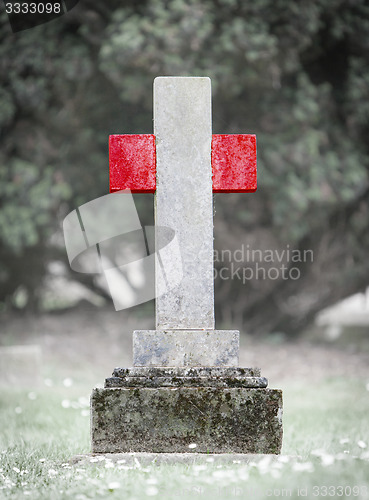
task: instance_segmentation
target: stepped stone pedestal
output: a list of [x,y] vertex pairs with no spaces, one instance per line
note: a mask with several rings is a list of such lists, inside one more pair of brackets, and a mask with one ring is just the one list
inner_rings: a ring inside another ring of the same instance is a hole
[[[134,359],[146,364],[129,368],[116,368],[111,377],[106,379],[104,388],[94,390],[91,397],[92,425],[92,451],[96,453],[141,452],[176,453],[257,453],[280,454],[282,442],[282,391],[267,388],[267,379],[262,377],[258,368],[238,368],[238,351],[228,350],[228,360],[224,356],[223,346],[215,330],[214,333],[203,334],[203,342],[208,337],[207,349],[202,349],[197,336],[194,344],[197,350],[194,354],[183,338],[184,333],[179,332],[180,343],[177,350],[168,342],[170,348],[161,354],[155,349],[142,358],[141,353],[146,351],[139,340],[146,337],[140,332],[135,332]],[[190,366],[185,362],[199,359],[191,356],[205,351],[216,366]],[[233,331],[230,337],[238,348],[238,332]],[[174,359],[177,366],[153,366],[160,361],[165,365]],[[154,332],[147,332],[150,343]],[[169,332],[172,341],[174,332]],[[229,362],[227,367],[223,361]],[[223,360],[216,364],[217,359]]]

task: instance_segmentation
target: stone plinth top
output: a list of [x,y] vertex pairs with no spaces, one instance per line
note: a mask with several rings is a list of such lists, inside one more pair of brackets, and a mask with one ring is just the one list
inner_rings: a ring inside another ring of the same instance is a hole
[[260,368],[227,367],[206,367],[202,366],[180,367],[168,367],[159,366],[155,367],[147,367],[115,368],[112,374],[113,377],[125,377],[129,376],[134,377],[138,377],[142,376],[147,377],[163,377],[167,376],[178,377],[254,377],[260,377]]
[[115,369],[112,377],[106,379],[105,384],[105,388],[111,388],[124,387],[128,388],[139,387],[153,388],[160,387],[170,387],[174,388],[183,387],[216,387],[223,388],[230,387],[235,388],[239,387],[248,388],[266,388],[268,384],[267,378],[253,375],[259,370],[250,368],[229,368],[228,370],[224,368],[185,368],[172,370],[164,368],[140,368],[136,367],[132,369]]
[[239,352],[239,332],[235,330],[210,330],[138,330],[133,332],[133,366],[191,367],[237,367]]
[[266,377],[231,377],[227,378],[217,377],[153,377],[149,378],[143,377],[111,377],[106,379],[105,384],[105,388],[124,387],[130,388],[137,387],[155,388],[160,387],[218,387],[223,388],[230,387],[235,388],[239,387],[248,388],[266,388],[268,384]]

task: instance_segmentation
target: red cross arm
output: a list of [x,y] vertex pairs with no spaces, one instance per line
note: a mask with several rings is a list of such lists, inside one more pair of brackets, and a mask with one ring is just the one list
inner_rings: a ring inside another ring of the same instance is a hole
[[151,134],[141,134],[139,135],[113,135],[109,136],[109,161],[110,183],[110,192],[128,189],[133,193],[154,193],[156,189],[156,161],[155,136]]
[[[128,188],[134,193],[154,193],[156,189],[156,163],[155,136],[150,134],[143,134],[139,135],[111,135],[109,141],[110,185],[110,193]],[[213,176],[213,189],[214,193],[229,192],[254,192],[257,188],[256,143],[256,135],[213,135],[211,156]]]
[[244,193],[251,192],[255,192],[257,188],[257,168],[256,145],[256,136],[248,134],[239,134],[235,135],[212,135],[212,161],[213,183],[213,192],[217,193],[226,192],[239,192]]

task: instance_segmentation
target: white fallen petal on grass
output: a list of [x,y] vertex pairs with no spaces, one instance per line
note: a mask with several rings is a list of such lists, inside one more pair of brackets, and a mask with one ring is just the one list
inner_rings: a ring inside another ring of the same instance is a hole
[[271,476],[275,479],[277,479],[281,477],[281,473],[280,470],[275,469],[271,469],[270,472]]
[[63,385],[66,387],[71,387],[73,385],[73,381],[72,379],[68,377],[63,380]]
[[364,449],[368,446],[367,445],[364,441],[360,440],[357,443],[360,448]]
[[108,483],[108,489],[111,491],[118,489],[121,487],[120,483],[116,481],[115,481]]
[[297,472],[313,472],[314,470],[313,464],[310,462],[306,462],[300,463],[302,462],[297,462],[292,465],[292,469]]
[[118,470],[131,470],[134,468],[126,465],[120,464],[122,465],[119,465],[117,466]]
[[212,478],[224,480],[226,479],[231,482],[236,481],[237,479],[237,474],[235,469],[220,469],[213,471]]
[[196,443],[192,443],[188,445],[188,448],[190,449],[194,449],[198,446],[197,445]]
[[193,465],[193,470],[196,471],[200,471],[207,470],[207,465],[203,464],[198,464]]
[[328,466],[332,465],[335,461],[335,457],[334,456],[329,454],[326,454],[321,456],[321,462],[323,466]]
[[15,411],[16,414],[21,414],[23,410],[22,409],[22,408],[18,406],[19,407],[16,407],[14,411]]
[[69,408],[71,406],[71,402],[70,401],[65,399],[65,401],[64,399],[61,403],[61,406],[64,408]]
[[316,456],[321,456],[326,454],[326,451],[322,449],[316,449],[311,452],[311,455]]
[[281,470],[284,466],[285,465],[281,462],[275,461],[272,464],[272,468],[274,469]]
[[78,401],[81,407],[88,407],[89,409],[90,403],[89,398],[87,397],[80,397],[79,396]]
[[37,398],[37,394],[34,392],[29,392],[28,394],[28,398],[31,400],[36,400]]
[[58,473],[55,469],[49,469],[48,471],[48,475],[51,477],[55,477]]
[[242,481],[247,481],[249,478],[249,472],[247,468],[245,467],[238,469],[238,478]]
[[258,462],[256,462],[256,466],[261,474],[266,474],[270,469],[270,468],[272,457],[266,456],[265,456]]
[[154,486],[150,486],[150,487],[146,489],[146,495],[149,496],[156,496],[158,494],[159,490]]
[[349,438],[341,438],[339,441],[340,444],[345,444],[349,443]]

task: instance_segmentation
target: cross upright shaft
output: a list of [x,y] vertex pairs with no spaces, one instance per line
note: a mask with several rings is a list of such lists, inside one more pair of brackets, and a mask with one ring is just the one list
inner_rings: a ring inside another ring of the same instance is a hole
[[[156,139],[156,172],[155,223],[158,227],[166,226],[174,229],[178,240],[182,261],[183,278],[180,284],[163,295],[156,293],[156,326],[157,330],[170,329],[214,329],[213,241],[213,215],[211,149],[212,132],[211,121],[211,83],[209,78],[177,77],[157,77],[154,82],[154,132]],[[156,290],[163,288],[163,273],[156,272]],[[156,238],[156,247],[161,249],[161,234],[158,230]],[[171,283],[171,277],[166,275],[165,279]],[[176,272],[174,267],[165,272]]]

